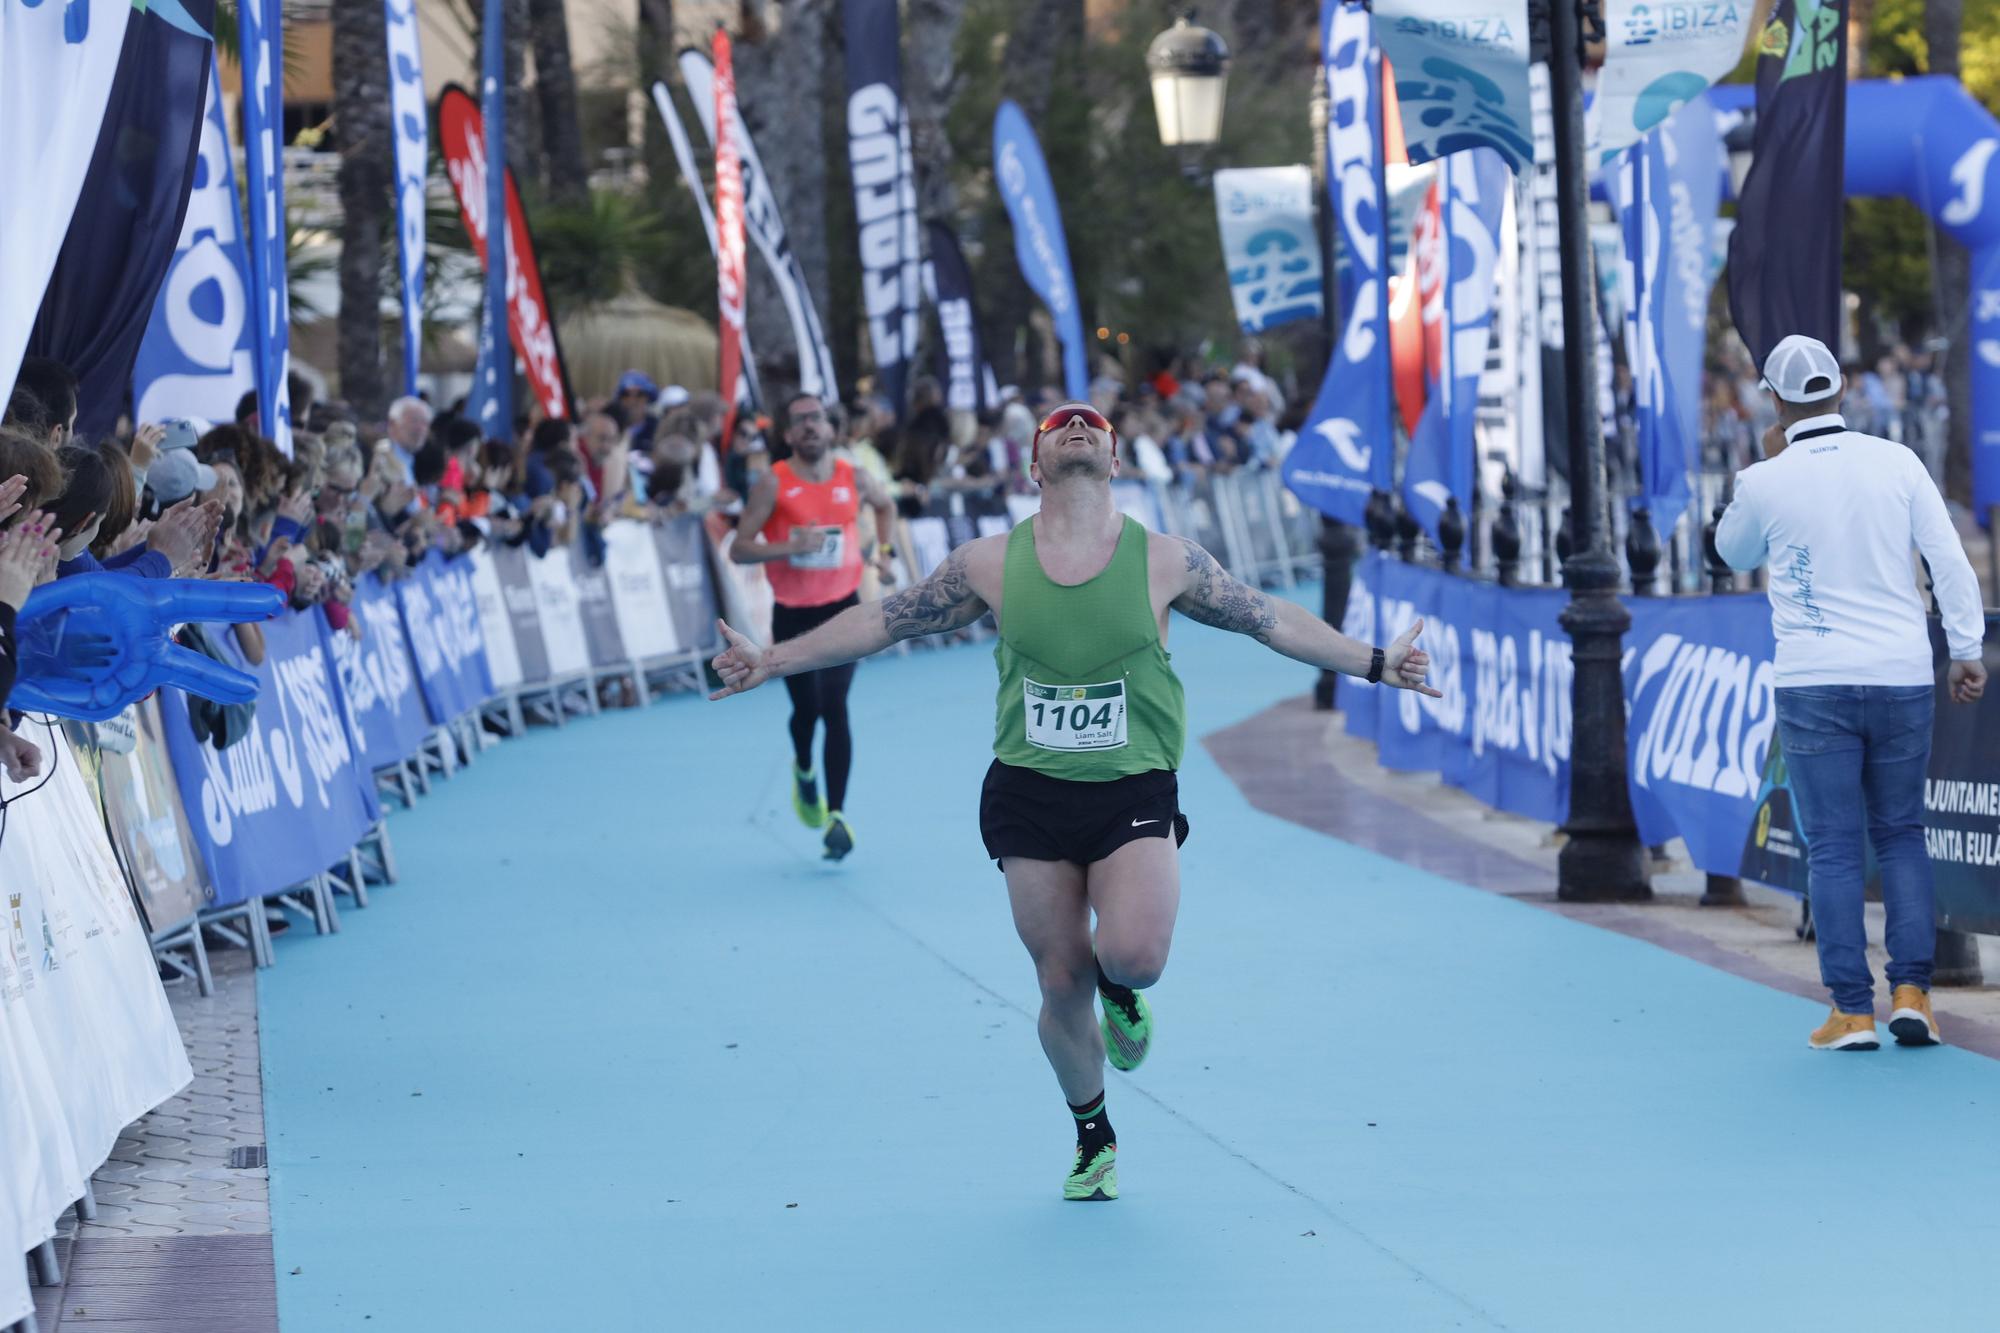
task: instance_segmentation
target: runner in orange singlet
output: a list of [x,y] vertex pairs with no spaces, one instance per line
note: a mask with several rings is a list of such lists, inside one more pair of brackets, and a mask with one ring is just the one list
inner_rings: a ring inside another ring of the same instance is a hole
[[[739,564],[764,563],[774,592],[773,642],[796,638],[856,604],[865,561],[856,523],[862,502],[874,508],[880,540],[872,554],[885,581],[893,581],[893,549],[886,539],[896,518],[892,499],[872,478],[830,455],[834,435],[820,398],[801,392],[787,403],[786,440],[794,456],[777,464],[755,485],[740,517],[730,559]],[[843,809],[853,753],[846,703],[856,665],[850,663],[785,678],[793,709],[789,727],[794,749],[793,806],[807,828],[825,828],[824,859],[839,861],[853,849],[855,839]],[[826,783],[823,795],[813,763],[813,740],[824,722]]]

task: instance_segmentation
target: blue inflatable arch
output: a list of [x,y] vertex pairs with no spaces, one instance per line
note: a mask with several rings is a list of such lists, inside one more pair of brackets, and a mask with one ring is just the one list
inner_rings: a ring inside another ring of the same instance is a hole
[[[1893,80],[1866,80],[1849,83],[1846,119],[1845,184],[1849,196],[1898,196],[1908,199],[1970,252],[1972,281],[1969,328],[1972,357],[1972,439],[1975,508],[1983,524],[2000,498],[2000,122],[1951,76],[1924,76]],[[1723,110],[1753,110],[1755,89],[1747,84],[1712,87],[1709,94]]]

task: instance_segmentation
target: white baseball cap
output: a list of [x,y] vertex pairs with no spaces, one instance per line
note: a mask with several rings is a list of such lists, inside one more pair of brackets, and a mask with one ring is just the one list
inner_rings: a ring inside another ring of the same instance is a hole
[[1764,363],[1764,385],[1787,403],[1810,404],[1837,396],[1843,389],[1842,374],[1838,360],[1822,341],[1803,335],[1795,334],[1786,337],[1777,344]]

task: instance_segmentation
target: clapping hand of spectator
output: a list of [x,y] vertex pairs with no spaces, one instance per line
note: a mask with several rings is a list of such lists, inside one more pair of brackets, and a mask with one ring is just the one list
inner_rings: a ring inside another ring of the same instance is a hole
[[166,510],[146,535],[149,547],[163,555],[171,562],[175,577],[197,577],[206,572],[208,562],[222,518],[222,506],[219,500],[198,504],[192,496]]
[[50,526],[52,518],[38,510],[31,511],[15,527],[0,535],[0,603],[19,610],[35,587],[54,571],[61,531]]
[[153,520],[139,520],[128,526],[112,543],[107,552],[109,556],[116,556],[147,543],[150,531],[154,526]]
[[0,482],[0,524],[5,522],[21,509],[21,497],[25,494],[28,484],[28,478],[23,475],[17,475]]
[[313,498],[309,491],[301,489],[285,497],[277,509],[278,516],[289,519],[303,527],[310,526],[314,512]]
[[142,474],[148,471],[160,454],[160,446],[166,435],[165,427],[157,423],[149,423],[138,427],[134,434],[129,452],[130,461],[133,468]]

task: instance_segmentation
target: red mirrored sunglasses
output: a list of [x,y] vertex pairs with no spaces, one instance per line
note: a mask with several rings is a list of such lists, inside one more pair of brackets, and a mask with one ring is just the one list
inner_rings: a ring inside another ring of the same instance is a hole
[[1105,432],[1112,437],[1115,454],[1118,439],[1116,431],[1106,417],[1090,406],[1073,404],[1056,409],[1043,419],[1036,428],[1034,456],[1038,458],[1039,442],[1041,435],[1060,429],[1074,420],[1081,419],[1087,427]]

